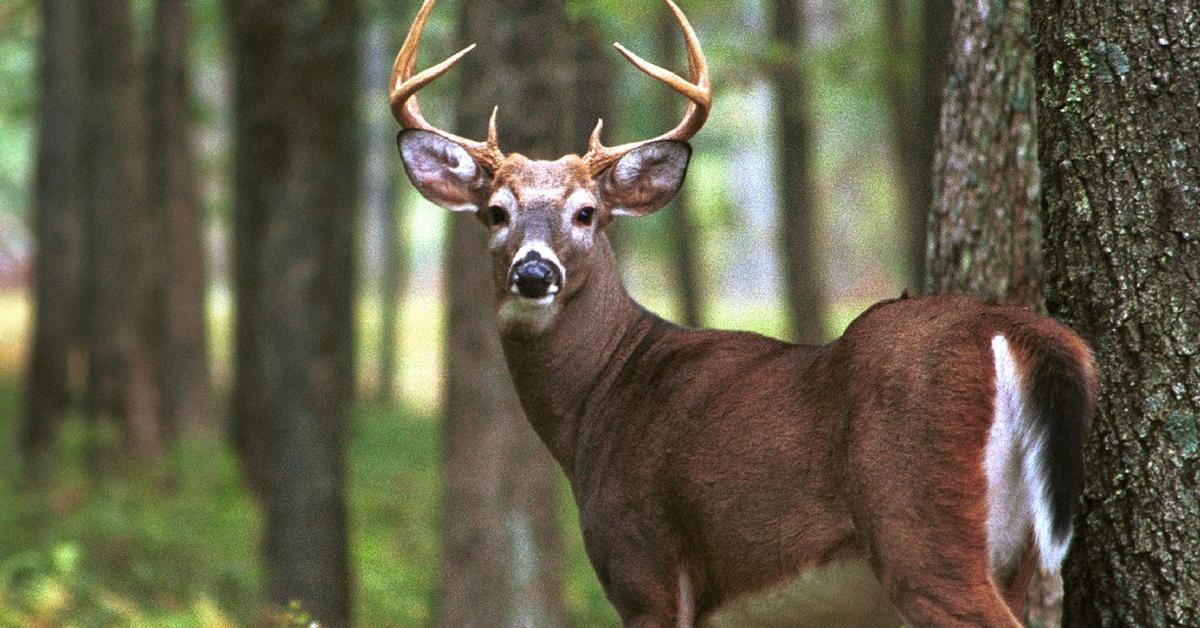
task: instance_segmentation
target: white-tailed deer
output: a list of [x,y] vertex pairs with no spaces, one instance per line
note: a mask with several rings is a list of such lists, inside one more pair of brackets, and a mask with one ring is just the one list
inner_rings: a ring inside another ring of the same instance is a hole
[[1080,490],[1082,443],[1094,409],[1095,373],[1088,347],[1077,335],[1052,320],[1018,309],[947,296],[900,299],[874,305],[851,324],[842,337],[824,346],[794,345],[750,333],[684,329],[644,311],[624,290],[604,229],[615,216],[644,216],[659,209],[678,191],[690,159],[688,140],[702,127],[710,108],[710,77],[697,37],[681,11],[668,0],[686,40],[691,78],[687,81],[616,46],[636,66],[691,101],[681,123],[659,138],[615,147],[602,146],[598,124],[587,153],[542,162],[500,151],[493,115],[486,142],[471,141],[437,129],[422,117],[414,93],[446,72],[471,48],[415,75],[417,44],[435,0],[425,0],[396,59],[390,89],[392,110],[404,128],[397,140],[408,175],[427,199],[450,210],[473,212],[489,231],[498,321],[509,368],[529,420],[570,479],[589,557],[610,600],[628,626],[756,625],[779,626],[1018,626],[1025,584],[1035,566],[1058,570],[1070,539],[1072,506]]

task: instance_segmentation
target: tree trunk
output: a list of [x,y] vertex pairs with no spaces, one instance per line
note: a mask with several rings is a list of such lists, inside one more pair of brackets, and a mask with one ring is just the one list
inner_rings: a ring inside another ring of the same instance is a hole
[[378,231],[367,236],[376,238],[380,261],[379,283],[380,311],[378,382],[374,399],[382,403],[394,403],[397,374],[399,319],[401,302],[406,280],[403,234],[399,227],[402,223],[402,208],[397,202],[399,198],[399,178],[394,168],[396,153],[392,118],[388,107],[378,99],[379,87],[386,84],[390,75],[393,33],[391,27],[380,19],[372,22],[364,61],[367,77],[365,93],[371,105],[367,118],[367,162],[365,170],[365,210],[375,221]]
[[154,280],[150,246],[155,232],[154,215],[148,203],[147,125],[139,69],[135,57],[131,6],[128,0],[107,0],[87,4],[86,28],[104,37],[86,37],[89,90],[85,138],[88,213],[85,303],[89,357],[87,414],[101,423],[115,423],[123,438],[125,451],[142,458],[155,458],[162,453],[160,402],[152,337]]
[[[1042,286],[1040,260],[1040,223],[1037,216],[1038,180],[1032,49],[1028,3],[962,0],[956,4],[949,68],[933,175],[933,206],[928,228],[928,256],[925,291],[931,293],[963,293],[1042,311]],[[1026,605],[1026,622],[1044,628],[1060,625],[1062,580],[1057,576],[1034,577]]]
[[[695,328],[702,326],[703,296],[700,281],[698,253],[696,245],[697,233],[692,220],[692,210],[686,184],[663,211],[667,212],[671,244],[671,253],[677,285],[678,312],[684,325]],[[664,66],[670,68],[679,62],[681,46],[678,24],[670,12],[659,9],[657,24],[657,41],[659,45],[659,55]],[[686,101],[675,91],[663,87],[659,89],[660,96],[657,119],[663,124],[673,124],[678,121]]]
[[34,229],[36,248],[34,279],[34,325],[26,381],[25,405],[21,429],[21,450],[30,479],[36,479],[52,466],[58,434],[70,396],[69,359],[73,344],[80,302],[84,205],[82,195],[83,154],[78,140],[83,130],[82,8],[76,0],[46,0],[41,3],[42,26],[41,95]]
[[803,63],[804,57],[806,22],[801,0],[772,0],[772,35],[782,54],[781,58],[773,59],[772,78],[775,87],[778,187],[781,205],[779,209],[780,261],[793,339],[798,342],[817,343],[825,340],[826,297],[823,283],[824,273],[820,264],[817,231],[817,213],[811,144],[814,131],[809,110],[807,87],[808,83]]
[[956,9],[949,70],[941,113],[940,133],[933,171],[933,213],[928,232],[929,249],[926,291],[933,293],[962,292],[985,298],[1039,308],[1041,303],[1040,262],[1037,219],[1038,181],[1033,92],[1033,55],[1029,29],[1029,5],[1025,2],[958,0]]
[[1102,3],[1067,1],[1033,6],[1039,112],[1048,309],[1080,331],[1093,344],[1100,373],[1099,411],[1087,447],[1082,509],[1075,519],[1075,541],[1065,567],[1064,626],[1200,626],[1200,382],[1200,299],[1196,298],[1200,272],[1200,49],[1200,8],[1195,1]]
[[354,387],[353,336],[354,239],[360,154],[357,143],[359,18],[356,2],[230,0],[235,66],[235,251],[237,267],[237,348],[234,405],[235,434],[245,473],[265,509],[264,551],[268,596],[281,607],[294,599],[323,626],[349,625],[352,587],[348,566],[344,481],[346,424]]
[[[489,258],[484,246],[485,231],[473,217],[455,214],[451,222],[446,271],[448,292],[448,343],[444,433],[445,496],[442,526],[443,558],[439,621],[441,626],[564,626],[565,612],[560,595],[561,545],[556,514],[557,472],[521,410],[509,377],[496,328]],[[458,133],[481,138],[493,106],[499,104],[499,137],[502,148],[537,158],[555,158],[570,150],[566,136],[569,118],[560,114],[570,108],[569,76],[562,73],[561,62],[569,53],[562,16],[563,2],[554,0],[468,0],[461,5],[460,40],[479,43],[481,52],[464,58],[460,78],[472,88],[459,91]]]
[[885,53],[882,63],[892,136],[891,145],[904,196],[906,235],[907,288],[915,291],[927,286],[926,266],[928,225],[934,184],[933,171],[935,144],[938,138],[939,122],[950,46],[953,3],[946,0],[922,0],[918,42],[916,81],[905,80],[907,70],[905,60],[912,57],[901,0],[884,0],[883,20]]
[[190,31],[189,4],[181,0],[159,0],[156,9],[153,51],[150,64],[151,154],[152,205],[161,216],[156,251],[161,279],[158,283],[160,324],[158,343],[159,368],[164,426],[170,433],[214,425],[207,348],[206,283],[205,252],[203,242],[203,212],[196,188],[196,163],[192,152],[189,112],[190,88],[188,66]]

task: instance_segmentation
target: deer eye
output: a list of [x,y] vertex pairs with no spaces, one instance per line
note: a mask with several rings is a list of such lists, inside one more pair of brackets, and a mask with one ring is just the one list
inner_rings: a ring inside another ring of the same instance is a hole
[[590,226],[594,220],[595,208],[590,206],[581,208],[577,211],[573,219],[578,223],[585,226]]
[[489,225],[494,226],[499,226],[507,223],[509,219],[509,215],[507,211],[501,207],[494,205],[487,208],[487,220]]

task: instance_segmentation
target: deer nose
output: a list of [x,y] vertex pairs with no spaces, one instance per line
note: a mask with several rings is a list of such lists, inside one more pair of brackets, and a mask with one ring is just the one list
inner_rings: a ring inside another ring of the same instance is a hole
[[535,257],[516,264],[510,274],[511,289],[522,297],[533,299],[539,299],[557,292],[560,282],[557,269],[539,257]]

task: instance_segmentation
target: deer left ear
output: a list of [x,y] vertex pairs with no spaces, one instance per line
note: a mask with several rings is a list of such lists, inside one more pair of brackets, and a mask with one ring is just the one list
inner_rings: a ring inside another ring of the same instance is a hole
[[676,140],[664,140],[646,144],[630,151],[600,175],[599,185],[601,194],[614,215],[644,216],[656,211],[668,203],[679,190],[684,180],[691,154],[691,147],[687,142]]
[[481,196],[487,187],[488,173],[458,144],[436,133],[422,130],[405,130],[398,133],[397,142],[408,177],[425,198],[442,207],[454,211],[477,211]]

